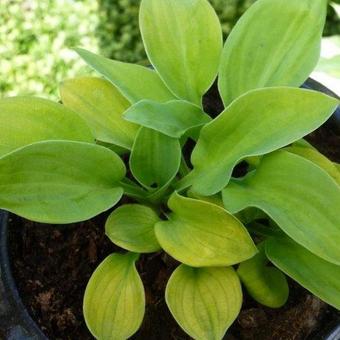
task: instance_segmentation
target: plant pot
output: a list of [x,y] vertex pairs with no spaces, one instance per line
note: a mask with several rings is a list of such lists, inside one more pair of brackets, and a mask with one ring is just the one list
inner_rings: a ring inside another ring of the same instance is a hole
[[[0,300],[0,339],[11,340],[48,340],[35,322],[29,314],[21,299],[14,279],[11,270],[11,264],[8,246],[8,229],[9,213],[0,210]],[[312,339],[336,340],[340,338],[340,318],[334,320],[329,324],[325,325],[321,333],[315,335]],[[340,128],[340,108],[339,108],[332,117],[326,124],[327,128],[331,129],[339,134]],[[335,96],[336,95],[320,84],[310,79],[305,83],[304,87],[317,90]]]

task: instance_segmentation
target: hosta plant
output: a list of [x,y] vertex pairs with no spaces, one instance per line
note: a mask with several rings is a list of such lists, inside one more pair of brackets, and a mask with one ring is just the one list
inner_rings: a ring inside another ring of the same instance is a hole
[[[82,49],[77,49],[78,54],[104,78],[86,77],[67,80],[60,87],[62,105],[38,98],[8,98],[0,102],[0,207],[31,220],[48,223],[63,224],[86,220],[118,204],[124,194],[130,202],[111,211],[105,226],[106,236],[125,251],[109,255],[93,273],[85,292],[84,313],[89,330],[98,339],[126,339],[135,333],[142,323],[145,307],[143,284],[135,266],[140,254],[164,251],[180,263],[166,284],[165,299],[171,313],[183,330],[194,339],[221,339],[238,314],[242,304],[241,282],[250,296],[263,305],[277,309],[286,302],[289,292],[286,275],[335,308],[340,308],[340,168],[302,139],[331,117],[339,101],[321,93],[300,88],[318,61],[327,0],[258,0],[245,14],[236,25],[223,47],[221,28],[217,16],[207,0],[142,0],[140,10],[140,27],[151,68],[109,60]],[[203,110],[202,98],[218,76],[218,90],[225,108],[215,119]],[[241,178],[235,170],[240,162],[247,167]],[[187,143],[195,144],[192,152],[188,151]]]

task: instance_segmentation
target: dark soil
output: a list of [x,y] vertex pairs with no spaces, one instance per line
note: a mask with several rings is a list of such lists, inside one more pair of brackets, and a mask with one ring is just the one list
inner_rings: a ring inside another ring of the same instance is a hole
[[[50,340],[63,339],[82,340],[93,339],[86,327],[82,314],[82,300],[87,281],[98,264],[108,255],[116,251],[122,251],[107,239],[103,231],[107,213],[92,220],[82,223],[65,226],[57,226],[34,223],[12,215],[10,219],[10,244],[13,272],[22,298],[30,313]],[[224,339],[293,340],[304,339],[337,316],[335,311],[295,283],[290,282],[290,299],[284,308],[276,309],[267,308],[258,304],[245,294],[242,312]],[[138,268],[145,286],[146,292],[147,309],[142,328],[132,339],[164,340],[171,339],[189,339],[176,324],[169,312],[164,301],[164,291],[167,280],[178,263],[162,252],[150,255],[143,255],[138,263]],[[324,127],[309,136],[308,140],[334,161],[340,161],[340,136]],[[209,96],[205,100],[205,110],[213,115],[218,114],[222,108],[221,103],[216,98],[217,94],[216,89],[212,89]]]

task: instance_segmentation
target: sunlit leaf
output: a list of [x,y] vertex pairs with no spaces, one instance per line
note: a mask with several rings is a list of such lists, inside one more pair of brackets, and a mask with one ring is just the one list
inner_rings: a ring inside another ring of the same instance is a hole
[[282,87],[278,88],[269,88],[251,91],[234,101],[226,110],[210,123],[203,127],[197,144],[192,155],[192,162],[194,166],[193,181],[193,190],[207,196],[217,193],[228,183],[234,166],[246,157],[266,154],[301,138],[317,128],[331,116],[338,104],[338,100],[317,92],[292,88]]
[[197,106],[185,101],[170,101],[166,103],[159,103],[147,100],[143,100],[134,105],[124,113],[124,119],[155,130],[174,138],[179,138],[192,128],[204,125],[212,119]]
[[169,220],[157,223],[155,227],[156,236],[163,249],[173,257],[181,262],[194,267],[213,266],[226,266],[235,264],[250,258],[257,252],[256,248],[246,229],[237,219],[222,208],[216,205],[206,202],[184,197],[175,193],[170,198],[168,202],[168,206],[172,213],[168,215]]
[[272,238],[266,242],[266,253],[269,259],[279,268],[289,276],[299,283],[318,297],[336,308],[340,310],[340,266],[326,261],[315,255],[289,238]]
[[159,77],[157,73],[149,68],[135,64],[125,63],[118,61],[108,59],[90,52],[83,49],[77,48],[76,51],[84,60],[88,64],[109,81],[118,88],[121,92],[131,103],[135,103],[143,99],[148,99],[160,102],[164,102],[175,99],[175,97],[167,88]]
[[81,78],[71,79],[63,82],[60,88],[60,93],[63,104],[77,113],[85,120],[92,129],[96,139],[107,143],[111,143],[129,149],[131,148],[136,134],[138,130],[138,126],[134,124],[130,123],[123,119],[122,114],[131,105],[120,93],[114,86],[107,81],[99,78],[91,77],[83,77]]
[[110,239],[114,243],[121,247],[130,251],[144,253],[154,252],[160,250],[160,246],[156,238],[154,230],[154,224],[161,220],[152,208],[137,204],[126,204],[114,210],[110,215],[106,223],[105,228],[106,234]]
[[264,157],[260,165],[255,172],[251,173],[242,181],[233,180],[223,192],[223,199],[226,209],[233,214],[249,206],[258,207],[267,213],[278,225],[281,229],[297,242],[325,260],[340,265],[340,249],[339,245],[340,235],[340,216],[339,212],[340,200],[340,188],[334,180],[323,170],[309,161],[299,156],[283,151],[279,151]]
[[290,86],[299,87],[308,77],[316,65],[319,59],[322,33],[326,15],[327,1],[323,0],[274,0],[258,0],[243,16],[235,26],[227,40],[222,55],[219,73],[219,91],[226,106],[239,96],[252,89],[275,86]]
[[121,198],[123,191],[118,182],[125,176],[125,166],[119,157],[113,152],[101,146],[87,143],[66,141],[46,141],[32,144],[17,150],[0,158],[0,207],[31,220],[39,222],[64,224],[86,220],[114,206]]
[[227,330],[239,314],[242,303],[242,294],[240,282],[235,272],[232,267],[226,268],[211,267],[205,268],[194,268],[183,265],[180,265],[171,276],[166,289],[166,302],[173,316],[185,332],[195,339],[215,340],[223,338]]
[[145,308],[145,296],[143,284],[134,265],[139,255],[132,253],[128,253],[124,255],[120,254],[113,254],[109,256],[100,264],[92,275],[86,288],[83,307],[85,321],[93,336],[97,339],[111,339],[124,340],[130,337],[137,331],[141,324],[144,316]]
[[222,32],[218,17],[207,0],[174,0],[170,1],[148,0],[142,0],[140,10],[140,27],[144,43],[149,59],[167,85],[178,97],[192,102],[201,106],[201,97],[211,86],[217,74],[222,46]]
[[82,118],[62,105],[44,99],[32,97],[14,97],[0,100],[0,156],[23,146],[36,142],[46,140],[70,140],[88,142],[94,142],[94,138],[91,133],[90,129]]

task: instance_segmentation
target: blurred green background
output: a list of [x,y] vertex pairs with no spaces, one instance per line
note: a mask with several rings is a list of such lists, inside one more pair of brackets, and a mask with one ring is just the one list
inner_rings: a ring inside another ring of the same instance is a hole
[[[140,0],[0,0],[0,96],[27,95],[36,95],[53,99],[57,98],[57,91],[58,85],[63,79],[86,73],[91,72],[70,48],[80,46],[108,57],[129,62],[143,62],[146,58],[143,48],[138,28],[138,9]],[[220,18],[225,38],[237,20],[242,14],[255,0],[210,0]],[[333,4],[329,8],[325,36],[340,35],[340,23],[338,14],[340,5]],[[340,0],[334,1],[339,4]]]

